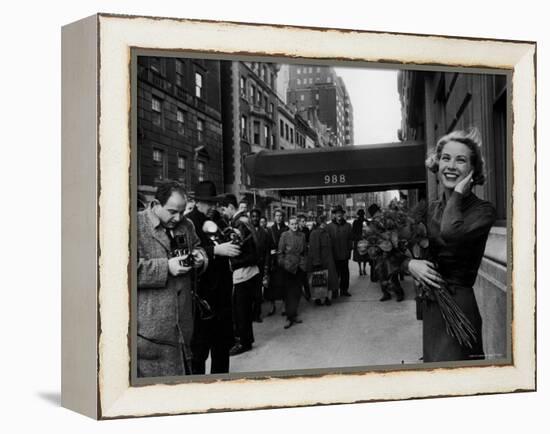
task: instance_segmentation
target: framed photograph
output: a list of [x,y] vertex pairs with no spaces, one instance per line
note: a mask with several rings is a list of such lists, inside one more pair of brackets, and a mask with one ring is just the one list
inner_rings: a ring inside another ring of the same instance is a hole
[[536,390],[535,291],[535,137],[536,43],[527,41],[479,40],[465,38],[99,14],[63,27],[63,216],[62,405],[96,419],[529,391]]

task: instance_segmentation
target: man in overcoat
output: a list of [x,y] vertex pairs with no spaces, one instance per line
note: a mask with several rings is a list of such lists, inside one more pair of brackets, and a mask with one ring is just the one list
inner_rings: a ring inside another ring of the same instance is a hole
[[208,303],[209,311],[205,309],[195,313],[195,327],[192,341],[193,361],[193,374],[205,374],[205,363],[209,355],[211,359],[210,374],[228,373],[230,364],[229,352],[234,343],[232,311],[232,301],[233,281],[229,258],[238,256],[240,252],[239,246],[231,242],[222,242],[212,239],[205,231],[205,223],[210,220],[209,216],[217,201],[216,188],[213,182],[206,180],[198,183],[195,187],[193,197],[197,206],[187,216],[194,224],[196,232],[208,257],[208,269],[200,276],[197,294]]
[[267,231],[260,226],[260,220],[262,216],[261,211],[255,208],[250,211],[250,218],[251,228],[255,231],[257,246],[257,262],[260,272],[259,284],[254,295],[253,310],[253,321],[263,323],[261,316],[261,308],[263,299],[262,288],[266,286],[269,279],[270,260],[271,238]]
[[339,281],[340,294],[346,296],[352,296],[349,292],[349,283],[350,277],[348,264],[353,246],[353,240],[352,227],[344,218],[345,211],[341,205],[337,205],[333,210],[334,217],[332,221],[327,227],[328,232],[331,240],[336,268]]
[[[192,267],[196,268],[198,274],[207,266],[206,254],[199,246],[199,239],[196,234],[192,222],[184,216],[187,199],[183,186],[176,182],[168,181],[158,186],[155,198],[147,208],[137,214],[138,258],[137,275],[138,279],[137,302],[137,373],[139,377],[159,377],[185,375],[191,373],[191,361],[192,357],[190,345],[193,331],[193,292]],[[185,261],[187,256],[178,255],[186,250],[194,258],[193,265],[189,266]]]

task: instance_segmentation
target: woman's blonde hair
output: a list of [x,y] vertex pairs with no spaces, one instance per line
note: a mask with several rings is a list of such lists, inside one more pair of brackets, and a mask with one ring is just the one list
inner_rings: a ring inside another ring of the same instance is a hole
[[440,138],[437,143],[433,152],[427,158],[425,164],[428,169],[433,173],[437,173],[439,169],[439,163],[443,147],[448,143],[452,141],[462,143],[470,149],[471,153],[471,164],[473,168],[473,183],[476,185],[483,185],[486,179],[485,170],[485,162],[481,150],[481,146],[482,142],[480,133],[478,129],[474,127],[467,130],[456,130],[449,133]]

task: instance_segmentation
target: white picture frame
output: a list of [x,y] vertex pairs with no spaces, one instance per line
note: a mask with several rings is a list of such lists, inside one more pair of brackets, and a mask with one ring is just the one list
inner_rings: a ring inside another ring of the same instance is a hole
[[[63,67],[63,185],[62,402],[63,406],[97,419],[326,404],[527,391],[536,390],[535,311],[536,298],[535,265],[536,220],[535,205],[536,46],[533,42],[483,40],[449,37],[190,20],[170,18],[138,17],[99,14],[63,27]],[[130,320],[130,165],[131,48],[206,53],[245,54],[296,58],[346,60],[402,65],[494,68],[510,70],[512,74],[512,179],[522,181],[512,183],[511,283],[512,295],[512,364],[496,366],[470,366],[407,370],[373,371],[283,378],[242,379],[131,386],[129,328]]]

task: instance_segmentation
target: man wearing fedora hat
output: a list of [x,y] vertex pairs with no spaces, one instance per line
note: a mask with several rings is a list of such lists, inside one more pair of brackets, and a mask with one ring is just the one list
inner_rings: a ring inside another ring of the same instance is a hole
[[229,372],[229,351],[234,342],[232,314],[232,273],[229,262],[229,258],[238,256],[240,252],[240,247],[230,242],[217,243],[208,236],[203,229],[211,210],[215,207],[218,199],[215,184],[211,181],[203,181],[196,184],[193,196],[195,207],[187,216],[194,224],[195,230],[208,257],[209,267],[200,277],[197,293],[208,305],[210,312],[201,312],[195,315],[195,324],[192,342],[193,362],[192,360],[193,374],[205,374],[205,363],[210,353],[211,359],[211,374]]
[[352,296],[349,292],[349,277],[350,277],[348,264],[353,246],[353,237],[352,226],[344,219],[345,211],[341,205],[336,205],[332,211],[334,217],[331,223],[327,226],[327,230],[331,239],[334,257],[341,295],[348,296]]

